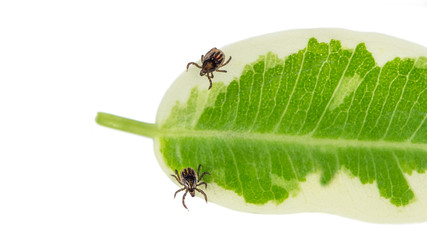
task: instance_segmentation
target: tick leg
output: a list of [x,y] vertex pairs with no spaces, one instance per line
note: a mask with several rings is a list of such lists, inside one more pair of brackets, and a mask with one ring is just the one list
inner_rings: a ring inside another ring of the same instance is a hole
[[226,65],[231,61],[232,57],[230,55],[230,57],[227,61],[226,63],[225,61],[225,63],[221,65],[221,67]]
[[178,192],[185,190],[185,188],[180,188],[182,189],[177,190],[174,195],[174,199],[175,198]]
[[196,190],[204,195],[204,197],[207,204],[207,197],[205,193],[201,190],[196,188],[195,190]]
[[212,81],[209,75],[209,73],[207,74],[206,75],[208,79],[210,84],[208,90],[210,90],[212,86]]
[[203,64],[204,59],[204,55],[201,55],[201,61]]
[[218,72],[222,72],[226,73],[228,71],[224,70],[215,70]]
[[207,188],[207,183],[205,182],[201,182],[195,186],[205,185],[205,188]]
[[198,65],[198,64],[194,62],[191,62],[187,64],[187,72],[188,70],[190,65],[192,65],[192,64],[199,68],[203,68],[202,67]]
[[202,173],[202,174],[199,178],[198,180],[200,181],[203,177],[205,174],[211,175],[210,174],[209,172],[206,172]]
[[[200,182],[205,174],[211,175],[210,174],[209,172],[205,172],[201,174],[203,175],[199,175],[200,170],[201,164],[199,164],[197,174],[199,176],[198,181],[199,182]],[[201,184],[197,185],[198,186]],[[205,182],[204,184],[206,184]],[[206,186],[207,188],[207,185]]]
[[170,175],[173,176],[177,181],[177,182],[181,184],[181,182],[180,182],[178,177],[175,175]]
[[182,199],[182,203],[184,207],[188,210],[187,206],[185,204],[185,199],[186,195],[188,192],[188,190],[186,191],[185,192]]
[[170,175],[172,176],[176,179],[178,183],[182,185],[180,180],[179,179],[179,175],[177,170],[175,170],[175,175]]

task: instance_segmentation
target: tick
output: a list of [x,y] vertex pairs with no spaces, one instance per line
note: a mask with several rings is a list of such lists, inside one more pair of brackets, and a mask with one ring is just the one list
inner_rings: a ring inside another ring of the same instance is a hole
[[207,204],[207,197],[205,193],[197,187],[204,184],[206,189],[207,187],[207,183],[205,182],[201,182],[202,179],[205,174],[209,174],[210,176],[210,173],[206,172],[202,173],[199,178],[199,174],[201,165],[198,166],[197,174],[194,169],[190,167],[185,168],[181,170],[181,171],[179,175],[177,170],[175,170],[175,175],[170,175],[172,176],[177,180],[180,185],[185,186],[175,192],[174,197],[175,198],[178,192],[185,190],[185,192],[182,199],[182,203],[184,207],[188,210],[187,206],[185,204],[185,198],[187,193],[190,192],[190,194],[193,198],[195,195],[195,191],[196,191],[200,192],[204,197]]
[[208,90],[212,87],[212,80],[214,77],[213,73],[214,71],[227,73],[226,72],[228,71],[224,70],[220,70],[218,69],[228,64],[232,58],[231,59],[231,55],[228,60],[224,63],[225,58],[225,54],[220,50],[216,48],[212,48],[211,50],[206,53],[206,54],[201,56],[201,60],[202,66],[201,66],[194,62],[191,62],[187,64],[187,71],[191,64],[195,65],[196,67],[201,68],[200,75],[201,76],[202,76],[206,75],[210,83]]

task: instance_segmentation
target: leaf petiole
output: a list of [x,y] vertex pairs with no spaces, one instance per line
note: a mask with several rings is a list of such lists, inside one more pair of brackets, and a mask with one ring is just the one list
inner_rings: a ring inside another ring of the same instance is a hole
[[146,123],[126,118],[102,112],[98,112],[96,119],[96,122],[101,125],[107,127],[127,132],[147,137],[153,138],[161,133],[155,124]]

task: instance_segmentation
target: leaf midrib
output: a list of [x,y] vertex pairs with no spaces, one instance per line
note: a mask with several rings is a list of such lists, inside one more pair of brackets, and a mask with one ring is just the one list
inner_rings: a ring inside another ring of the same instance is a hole
[[317,138],[306,135],[301,136],[271,133],[238,132],[231,131],[203,130],[188,130],[158,129],[160,130],[156,136],[157,138],[166,137],[175,138],[186,137],[190,137],[204,139],[215,138],[252,140],[266,142],[278,142],[301,145],[309,147],[320,146],[325,146],[337,148],[342,147],[369,148],[370,149],[396,149],[408,151],[417,150],[427,151],[427,144],[421,143],[411,143],[410,141],[400,142],[393,142],[381,140],[374,141],[370,140],[360,140],[339,138],[335,139],[327,138]]

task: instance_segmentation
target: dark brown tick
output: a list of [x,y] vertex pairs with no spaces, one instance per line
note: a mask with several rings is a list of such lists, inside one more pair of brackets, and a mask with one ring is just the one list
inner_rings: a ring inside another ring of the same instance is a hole
[[207,197],[205,193],[201,190],[197,188],[199,186],[204,184],[206,189],[207,187],[207,183],[205,182],[200,182],[205,174],[209,174],[210,176],[210,173],[206,172],[202,173],[198,178],[201,165],[198,166],[197,174],[194,169],[190,167],[185,168],[181,170],[180,174],[179,175],[177,170],[175,170],[175,175],[170,175],[172,176],[177,180],[180,185],[185,186],[175,192],[174,197],[175,198],[178,192],[185,190],[185,192],[182,199],[182,203],[184,207],[188,210],[187,206],[185,204],[185,198],[187,193],[190,192],[190,194],[193,198],[195,195],[195,190],[199,192],[204,195],[205,200],[207,203]]
[[228,71],[224,70],[220,70],[218,69],[226,65],[230,62],[231,58],[231,55],[228,60],[224,63],[225,58],[225,54],[220,50],[216,48],[212,48],[211,50],[206,53],[206,54],[201,56],[201,60],[202,66],[200,66],[196,63],[195,62],[191,62],[187,64],[187,71],[191,64],[195,65],[196,67],[201,68],[200,75],[201,76],[206,75],[210,83],[208,90],[212,87],[212,80],[214,77],[213,73],[214,71],[227,73],[226,72]]

